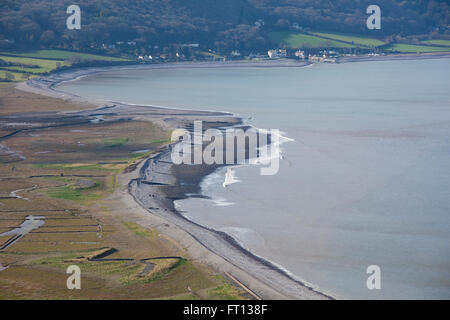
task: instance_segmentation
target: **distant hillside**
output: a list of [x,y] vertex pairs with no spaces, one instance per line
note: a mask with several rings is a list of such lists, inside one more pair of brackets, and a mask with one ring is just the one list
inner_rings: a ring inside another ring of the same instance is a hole
[[[368,34],[365,24],[367,17],[365,11],[368,5],[376,2],[382,9],[382,29],[369,32],[380,38],[395,35],[405,36],[413,34],[449,34],[449,5],[447,0],[380,0],[374,1],[354,0],[174,0],[3,0],[0,3],[0,40],[3,49],[12,47],[21,49],[38,48],[62,48],[80,50],[99,48],[105,45],[114,47],[117,42],[132,42],[134,51],[156,46],[170,50],[172,46],[188,43],[200,43],[204,48],[254,50],[266,49],[270,44],[269,33],[290,31],[294,27],[324,32],[330,31],[357,34]],[[67,17],[66,8],[76,2],[82,9],[82,30],[67,30],[65,24]]]
[[295,0],[248,0],[254,7],[264,12],[269,23],[279,27],[284,27],[293,23],[314,29],[325,30],[337,32],[360,33],[368,33],[365,22],[368,16],[365,11],[368,6],[374,4],[378,5],[382,11],[382,29],[379,33],[385,35],[400,34],[404,35],[429,33],[437,29],[448,30],[449,20],[449,0],[411,0],[405,1],[399,0]]

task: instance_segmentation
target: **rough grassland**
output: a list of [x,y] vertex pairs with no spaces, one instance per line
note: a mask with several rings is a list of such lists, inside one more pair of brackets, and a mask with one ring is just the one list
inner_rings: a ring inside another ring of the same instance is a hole
[[63,60],[50,60],[30,58],[5,56],[0,55],[0,59],[4,60],[4,61],[16,63],[24,65],[33,66],[40,66],[37,68],[32,68],[28,67],[16,66],[4,67],[11,70],[16,70],[33,73],[46,73],[56,69],[58,63],[63,66],[64,62]]
[[63,111],[89,109],[95,108],[94,106],[89,104],[81,105],[74,105],[63,101],[43,96],[30,93],[15,89],[13,84],[0,83],[0,116],[16,113],[27,112],[56,111]]
[[353,48],[354,45],[336,41],[324,39],[322,38],[304,34],[303,33],[285,32],[273,32],[269,34],[269,38],[274,44],[279,45],[281,44],[293,49],[300,48]]
[[[0,159],[0,233],[16,228],[30,215],[45,217],[45,223],[8,247],[0,251],[0,263],[8,268],[0,272],[0,299],[239,299],[246,294],[234,287],[207,267],[189,259],[184,248],[170,239],[132,222],[122,220],[128,206],[112,196],[115,190],[123,187],[116,184],[117,176],[128,167],[136,164],[143,157],[155,151],[169,138],[170,134],[150,122],[133,120],[126,122],[94,123],[58,128],[52,128],[23,132],[1,140]],[[90,106],[80,106],[16,90],[12,85],[2,84],[0,88],[0,132],[2,137],[8,133],[11,120],[2,116],[13,114],[17,116],[13,121],[21,126],[20,114],[33,111],[82,109]],[[78,265],[82,273],[82,290],[68,290],[66,268],[74,264]],[[0,237],[0,246],[7,242],[10,236]],[[113,146],[105,145],[105,141],[123,142]],[[135,154],[135,150],[150,150],[146,153]]]
[[[6,75],[7,73],[12,75],[14,77],[10,80],[15,81],[23,81],[28,79],[33,76],[28,75],[23,73],[16,72],[9,70],[1,70],[0,68],[0,79],[2,79],[6,78]],[[0,82],[0,86],[2,83],[3,82]]]
[[370,47],[374,47],[386,44],[382,41],[368,37],[352,35],[348,35],[336,33],[328,33],[312,32],[312,34],[328,38],[346,42],[354,44],[359,45]]
[[95,61],[118,62],[130,61],[128,59],[106,56],[68,51],[58,50],[36,50],[38,51],[24,52],[4,52],[0,53],[0,59],[15,64],[11,66],[0,66],[0,79],[6,79],[6,72],[10,72],[13,76],[12,81],[20,81],[36,75],[48,73],[64,66],[71,66],[75,59],[82,61]]
[[450,48],[442,47],[424,46],[405,44],[393,44],[387,48],[387,50],[392,51],[394,51],[404,53],[413,53],[432,52],[443,52],[450,51]]
[[431,45],[446,46],[450,46],[450,40],[441,40],[435,39],[437,40],[431,40],[423,41],[420,43]]
[[44,58],[62,60],[67,60],[73,58],[78,58],[86,60],[91,60],[114,61],[127,61],[127,59],[107,56],[92,54],[75,52],[62,50],[36,50],[38,51],[22,52],[12,52],[7,54],[11,54],[24,57],[39,58]]

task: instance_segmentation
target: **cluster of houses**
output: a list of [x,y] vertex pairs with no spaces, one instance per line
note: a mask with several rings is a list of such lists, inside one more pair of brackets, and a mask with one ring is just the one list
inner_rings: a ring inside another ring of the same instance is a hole
[[324,55],[325,56],[319,56],[313,55],[308,57],[308,61],[313,62],[331,63],[336,63],[336,58],[334,58],[328,57]]
[[[160,47],[157,45],[149,45],[148,48],[154,53],[150,54],[136,54],[137,59],[142,62],[153,62],[159,60],[165,60],[174,58],[181,59],[186,59],[185,55],[181,52],[183,48],[188,48],[197,49],[200,45],[197,43],[187,43],[179,45],[180,51],[173,54],[171,53],[158,53]],[[124,48],[128,47],[130,49],[135,51],[137,43],[134,41],[118,41],[111,44],[103,44],[100,46],[104,49],[109,49]],[[236,56],[240,55],[237,50],[235,53]]]
[[[294,52],[294,56],[298,59],[303,60],[307,60],[311,62],[332,63],[336,63],[336,59],[340,53],[333,51],[328,51],[324,50],[319,52],[319,54],[307,54],[302,50],[298,50]],[[268,51],[268,57],[271,59],[287,58],[288,54],[286,49],[276,49]]]
[[[197,51],[200,47],[200,43],[187,43],[178,45],[179,51],[168,54],[170,53],[164,53],[168,50],[159,50],[159,45],[150,45],[149,47],[151,54],[148,52],[144,54],[143,49],[140,54],[136,54],[137,58],[142,62],[155,62],[159,60],[166,61],[175,59],[178,60],[183,60],[187,58],[182,52],[186,53],[184,49],[191,49],[190,58],[192,58],[192,53],[199,59],[212,59],[216,60],[219,57],[224,60],[233,59],[240,59],[245,58],[256,59],[272,59],[295,58],[305,61],[324,63],[335,63],[339,53],[334,51],[329,51],[323,50],[318,52],[316,51],[305,52],[304,50],[298,50],[294,51],[280,48],[268,50],[267,55],[251,53],[242,55],[240,51],[236,49],[231,51],[228,55],[221,57],[215,54],[206,55],[199,51]],[[118,41],[113,44],[104,44],[101,46],[105,49],[114,49],[118,47],[136,47],[136,41]],[[209,52],[213,53],[215,52],[209,49]],[[260,20],[259,23],[264,24]],[[138,50],[131,49],[136,52]]]
[[[167,54],[163,53],[162,54],[151,56],[153,55],[140,55],[136,58],[139,58],[137,59],[143,62],[148,62],[160,60],[165,60],[171,57]],[[177,52],[175,55],[175,57],[179,59],[183,59],[185,58],[184,54]]]
[[277,49],[273,50],[269,50],[268,52],[268,55],[270,59],[281,58],[286,58],[287,56],[287,50],[285,49]]
[[136,46],[137,42],[135,41],[116,41],[115,43],[107,44],[104,43],[100,46],[104,49],[114,49],[118,47],[125,46],[129,46],[131,47]]
[[[333,51],[321,51],[316,54],[306,53],[302,50],[296,50],[298,51],[288,53],[287,49],[276,49],[267,51],[267,55],[257,54],[251,53],[253,54],[248,55],[248,58],[253,59],[263,59],[268,57],[270,59],[281,59],[290,57],[294,57],[300,60],[318,63],[336,63],[336,60],[339,54]],[[139,55],[138,59],[143,62],[150,62],[160,60],[165,60],[171,57],[167,54],[162,53],[162,54],[153,55],[147,54]],[[234,50],[226,57],[221,57],[225,60],[230,59],[238,59],[243,58],[239,50]],[[186,58],[182,52],[176,52],[174,56],[178,59],[184,59]]]

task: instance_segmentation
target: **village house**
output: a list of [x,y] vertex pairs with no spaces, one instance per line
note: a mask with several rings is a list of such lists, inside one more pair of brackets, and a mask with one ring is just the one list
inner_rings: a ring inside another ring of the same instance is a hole
[[231,52],[231,56],[234,57],[236,57],[241,56],[240,52],[238,50],[234,50]]
[[251,52],[253,53],[251,53],[247,56],[252,59],[259,59],[266,58],[266,55],[265,54],[255,53]]
[[305,60],[305,52],[301,50],[299,50],[295,52],[295,55],[298,59]]
[[310,55],[308,58],[308,59],[310,62],[327,63],[336,63],[336,58],[330,57],[325,56],[327,55],[318,56],[314,55]]
[[285,58],[287,57],[287,53],[286,49],[278,49],[274,50],[270,50],[268,51],[268,55],[270,59],[279,58]]
[[199,44],[197,43],[192,43],[188,44],[182,44],[181,47],[186,48],[184,47],[197,48],[199,47]]

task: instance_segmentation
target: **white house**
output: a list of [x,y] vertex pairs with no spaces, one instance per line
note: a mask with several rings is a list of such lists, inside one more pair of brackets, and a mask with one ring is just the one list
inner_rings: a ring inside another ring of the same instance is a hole
[[287,56],[287,51],[284,49],[278,49],[274,50],[270,50],[268,51],[268,55],[270,59],[277,58],[286,58]]
[[305,59],[305,52],[301,50],[299,50],[295,52],[295,56],[300,59],[303,60]]

